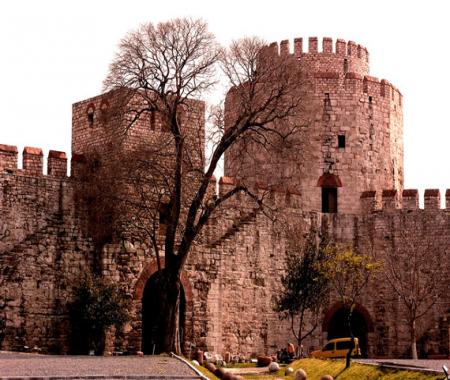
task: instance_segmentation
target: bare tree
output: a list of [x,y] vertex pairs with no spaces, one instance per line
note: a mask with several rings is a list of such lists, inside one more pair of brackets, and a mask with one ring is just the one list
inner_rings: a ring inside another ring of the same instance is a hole
[[446,270],[442,271],[442,265],[444,261],[446,246],[437,240],[431,240],[425,229],[420,229],[420,235],[412,237],[406,233],[409,229],[417,231],[413,225],[404,220],[401,228],[396,229],[401,232],[392,238],[392,246],[387,249],[385,255],[384,278],[392,288],[406,308],[410,334],[411,355],[413,359],[418,359],[417,346],[417,321],[425,317],[445,293],[445,283],[448,290],[448,279],[439,280],[443,273],[448,273]]
[[[156,169],[149,175],[140,177],[141,195],[154,194],[141,210],[140,219],[145,219],[146,229],[157,253],[159,226],[162,211],[165,226],[161,242],[165,257],[165,267],[161,271],[161,288],[165,289],[161,305],[163,340],[163,351],[179,351],[177,328],[178,308],[180,292],[180,275],[195,242],[208,220],[223,203],[239,193],[245,193],[259,208],[263,204],[255,191],[240,182],[223,194],[211,196],[210,183],[218,164],[226,151],[232,146],[249,138],[266,145],[272,140],[271,135],[282,141],[295,133],[296,126],[291,122],[299,111],[301,98],[295,92],[299,79],[297,72],[288,68],[279,57],[268,57],[265,53],[265,43],[256,37],[233,42],[228,49],[220,48],[204,22],[198,20],[176,19],[158,25],[146,24],[123,39],[105,82],[105,90],[119,90],[126,94],[127,100],[123,113],[127,134],[131,135],[137,126],[152,126],[152,120],[159,122],[165,134],[154,133],[154,140],[140,150],[140,163]],[[202,105],[197,100],[217,84],[217,71],[220,67],[231,88],[227,100],[227,112],[217,106],[211,119],[216,138],[211,154],[205,169],[203,126],[188,118]],[[143,202],[138,193],[133,196],[137,206]],[[135,187],[130,185],[129,193],[136,192]],[[162,166],[156,168],[155,162],[164,162]]]

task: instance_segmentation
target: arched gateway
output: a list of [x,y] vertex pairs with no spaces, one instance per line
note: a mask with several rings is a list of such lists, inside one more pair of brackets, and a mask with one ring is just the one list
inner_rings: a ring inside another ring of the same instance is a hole
[[[327,340],[343,337],[349,337],[350,335],[348,327],[347,310],[341,303],[337,303],[328,310],[322,324],[322,331],[327,333]],[[362,356],[367,357],[369,352],[368,348],[368,333],[373,331],[373,323],[368,311],[361,305],[357,304],[353,311],[351,321],[352,330],[355,337],[359,339]]]
[[[159,313],[161,298],[161,291],[159,284],[160,273],[158,270],[156,262],[152,262],[143,269],[135,287],[135,298],[141,311],[141,343],[141,350],[146,354],[157,354],[161,353],[162,345],[161,343],[165,332],[160,330],[161,320],[164,316]],[[181,347],[184,352],[185,343],[190,340],[191,334],[192,324],[191,320],[187,319],[185,315],[192,315],[192,292],[189,281],[184,273],[181,274],[181,285],[179,323],[179,327],[181,334]],[[164,268],[164,261],[162,258],[161,263],[162,268]]]
[[[161,308],[160,306],[164,300],[162,296],[163,289],[161,289],[160,284],[161,272],[156,272],[148,280],[144,289],[142,300],[142,350],[144,354],[159,354],[163,352],[163,341],[165,336],[165,332],[162,328],[165,316],[160,313]],[[184,345],[185,317],[186,301],[183,287],[181,287],[180,292],[179,320],[180,342],[182,348]]]

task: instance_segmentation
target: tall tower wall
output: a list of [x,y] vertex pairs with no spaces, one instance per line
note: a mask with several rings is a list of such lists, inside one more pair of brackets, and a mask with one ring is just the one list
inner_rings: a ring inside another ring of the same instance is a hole
[[[352,42],[346,43],[342,40],[337,40],[334,52],[331,39],[324,38],[322,52],[317,51],[317,38],[309,38],[309,52],[303,52],[301,39],[294,40],[294,48],[292,53],[288,41],[271,44],[267,49],[266,54],[285,56],[286,68],[299,71],[302,79],[298,89],[302,107],[295,122],[300,128],[295,140],[294,149],[275,151],[270,147],[265,151],[256,146],[249,148],[243,158],[235,161],[234,157],[243,157],[243,152],[236,146],[225,155],[225,175],[269,185],[277,185],[277,180],[301,193],[301,206],[306,210],[323,211],[323,188],[336,187],[338,212],[353,213],[360,211],[359,196],[361,192],[377,188],[392,188],[401,190],[403,186],[403,136],[402,94],[387,81],[369,76],[368,54],[366,49]],[[230,107],[225,111],[230,112]]]
[[[125,152],[134,152],[156,148],[164,143],[170,142],[172,138],[161,115],[156,112],[143,112],[130,128],[131,122],[135,116],[133,109],[141,110],[146,107],[138,93],[131,94],[125,90],[119,89],[72,104],[72,152],[79,155],[95,152],[101,156],[103,160],[109,160],[111,154],[117,154]],[[204,124],[205,105],[203,101],[188,100],[179,114],[182,131],[186,136],[186,143],[193,152],[190,160],[203,169],[204,163],[205,137]]]

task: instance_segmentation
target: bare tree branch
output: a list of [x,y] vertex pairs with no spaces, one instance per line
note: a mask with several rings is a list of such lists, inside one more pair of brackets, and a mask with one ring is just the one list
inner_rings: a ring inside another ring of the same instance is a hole
[[[280,149],[292,143],[289,138],[296,134],[299,128],[293,121],[300,111],[302,98],[296,90],[300,79],[298,71],[292,70],[278,57],[268,57],[265,42],[257,38],[248,38],[232,42],[229,48],[219,47],[203,20],[176,19],[156,25],[149,23],[130,33],[122,40],[104,83],[105,90],[116,90],[123,95],[119,112],[125,137],[117,149],[122,161],[117,165],[109,165],[115,177],[111,199],[124,199],[114,203],[114,207],[125,212],[117,212],[117,223],[130,227],[128,233],[146,234],[160,266],[160,253],[165,255],[165,286],[167,290],[167,321],[162,322],[168,331],[163,344],[166,350],[178,350],[173,345],[176,340],[172,333],[177,314],[173,308],[178,303],[180,274],[196,240],[200,237],[203,228],[218,209],[226,206],[237,194],[245,194],[261,211],[268,210],[263,200],[268,191],[258,191],[256,186],[242,181],[218,196],[212,188],[213,176],[226,151],[233,147],[244,150],[253,143],[265,149],[272,145]],[[205,165],[204,103],[199,100],[217,85],[219,68],[231,89],[222,105],[214,108],[207,117],[209,129],[208,134],[212,141],[210,157]],[[147,131],[148,140],[137,141],[134,130]],[[134,144],[130,149],[127,145],[127,139],[133,139]]]

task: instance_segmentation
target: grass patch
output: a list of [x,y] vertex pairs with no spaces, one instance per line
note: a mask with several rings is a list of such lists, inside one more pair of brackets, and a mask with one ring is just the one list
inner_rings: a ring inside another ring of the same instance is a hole
[[205,367],[198,365],[195,364],[190,361],[190,364],[200,371],[201,373],[211,380],[220,380],[219,378],[205,368]]
[[[420,372],[403,370],[387,369],[381,369],[375,366],[367,365],[356,363],[352,363],[349,369],[345,370],[345,360],[340,360],[301,359],[292,363],[290,366],[295,370],[302,368],[308,373],[308,380],[320,380],[323,375],[330,374],[336,380],[427,380],[441,380],[443,375],[432,375]],[[266,373],[259,375],[244,375],[244,378],[250,380],[273,380],[277,378],[289,379],[290,380],[294,379],[294,375],[284,376],[284,367],[277,372],[273,374]]]

